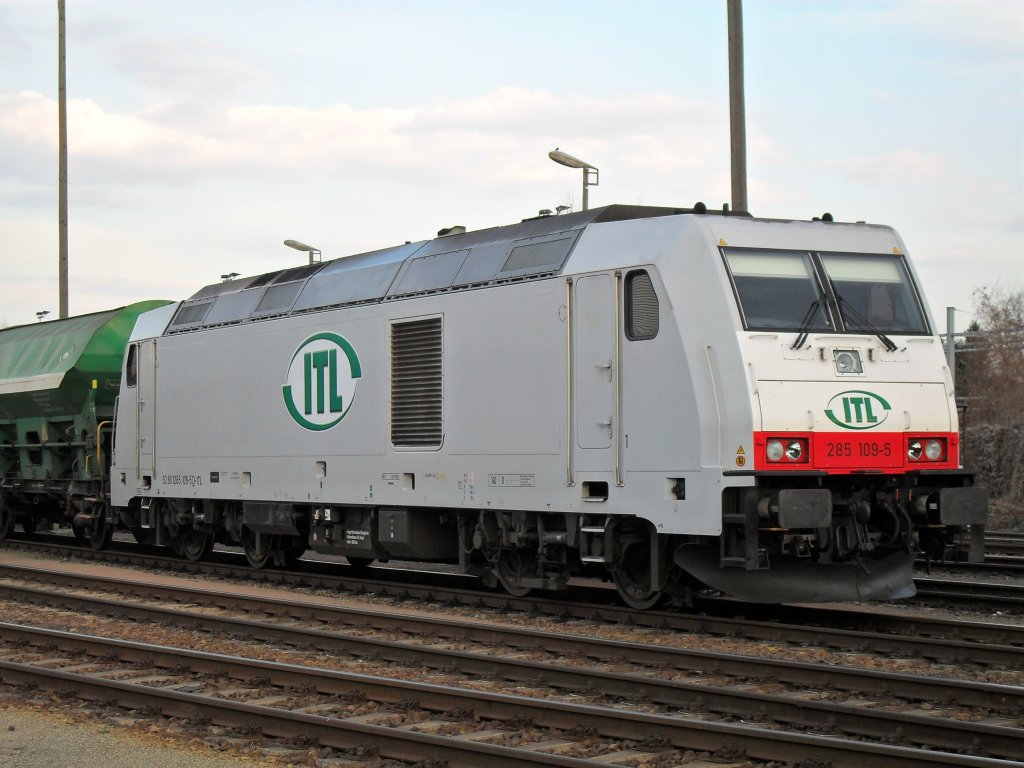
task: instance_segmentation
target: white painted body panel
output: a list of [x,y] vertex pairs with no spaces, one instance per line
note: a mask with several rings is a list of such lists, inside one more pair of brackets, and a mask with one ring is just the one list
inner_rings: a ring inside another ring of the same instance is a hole
[[[112,488],[113,505],[126,506],[133,497],[210,498],[333,504],[511,509],[647,517],[661,532],[716,536],[721,530],[721,494],[724,487],[753,485],[754,477],[736,474],[738,456],[751,454],[755,430],[817,429],[821,422],[812,405],[847,387],[815,350],[840,342],[811,335],[804,350],[789,350],[793,336],[744,332],[719,245],[890,253],[903,245],[889,228],[804,222],[766,222],[737,217],[683,215],[589,224],[557,276],[474,289],[444,292],[163,336],[174,307],[143,315],[132,339],[155,338],[155,463],[146,485],[138,447],[137,393],[123,383]],[[437,316],[443,321],[443,445],[434,450],[400,450],[390,445],[390,324],[396,320]],[[290,417],[281,395],[289,362],[305,339],[324,330],[344,336],[356,350],[363,369],[351,407],[339,425],[321,432],[305,430]],[[885,354],[876,338],[860,335],[839,340],[879,355],[864,376],[906,407],[913,429],[956,430],[955,416],[941,349],[934,338],[897,339],[898,352]],[[619,369],[602,367],[615,348],[615,282],[632,269],[647,269],[660,300],[660,329],[654,340],[620,340]],[[584,497],[588,482],[608,482],[608,499],[597,503]],[[686,499],[676,499],[670,489],[679,478],[686,481]],[[572,356],[568,350],[570,308],[575,311]],[[621,420],[615,412],[614,385],[621,391]],[[619,448],[621,485],[616,485],[616,444]],[[570,405],[570,356],[575,382]]]

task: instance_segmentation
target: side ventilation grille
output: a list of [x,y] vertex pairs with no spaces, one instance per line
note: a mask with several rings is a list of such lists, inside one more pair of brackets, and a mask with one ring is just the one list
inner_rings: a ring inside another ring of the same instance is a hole
[[427,320],[395,323],[391,328],[391,440],[394,447],[417,448],[440,448],[443,439],[442,404],[442,318],[432,318]]

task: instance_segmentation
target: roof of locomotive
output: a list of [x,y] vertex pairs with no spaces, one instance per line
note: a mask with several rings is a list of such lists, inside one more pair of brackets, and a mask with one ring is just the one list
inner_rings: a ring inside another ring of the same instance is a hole
[[356,304],[377,302],[433,293],[502,284],[557,275],[562,270],[582,231],[590,224],[686,214],[727,214],[727,211],[711,211],[699,203],[693,208],[680,208],[614,205],[558,216],[545,215],[515,224],[468,232],[441,234],[436,238],[284,270],[208,285],[181,304],[165,333],[184,332]]

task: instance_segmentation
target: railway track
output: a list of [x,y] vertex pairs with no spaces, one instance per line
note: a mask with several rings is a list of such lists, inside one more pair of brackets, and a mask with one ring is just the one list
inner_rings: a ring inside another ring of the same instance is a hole
[[986,553],[997,553],[1019,555],[1024,555],[1024,532],[1004,531],[988,531],[985,536],[985,547]]
[[930,561],[920,560],[918,566],[929,570],[935,569],[975,570],[1012,573],[1024,573],[1024,532],[1009,530],[990,530],[985,532],[985,559],[981,562],[967,562],[934,560]]
[[[182,626],[186,624],[269,642],[377,658],[390,663],[422,665],[433,670],[458,670],[462,675],[503,679],[553,691],[541,693],[546,700],[560,692],[590,690],[601,706],[512,700],[456,691],[307,669],[285,676],[285,667],[242,667],[253,662],[230,660],[231,680],[266,679],[285,691],[314,689],[318,695],[338,696],[358,686],[378,704],[360,724],[388,723],[386,729],[403,728],[452,731],[478,747],[482,740],[503,737],[526,715],[556,751],[570,749],[585,734],[591,751],[603,744],[613,753],[632,750],[714,750],[726,743],[743,755],[763,760],[827,759],[835,765],[858,765],[875,758],[887,765],[1006,765],[954,753],[966,749],[1011,760],[1024,757],[1020,721],[1024,689],[860,671],[604,641],[433,618],[426,621],[379,611],[341,611],[315,602],[271,601],[206,590],[151,590],[143,584],[107,581],[107,590],[126,590],[135,601],[164,603],[147,608],[94,597],[89,610]],[[82,695],[113,696],[126,707],[146,698],[138,685],[170,690],[169,714],[198,706],[229,723],[244,715],[256,717],[266,732],[288,734],[311,724],[306,716],[330,703],[257,687],[245,707],[198,700],[192,683],[183,670],[229,669],[224,658],[144,645],[109,643],[80,636],[0,626],[0,668],[5,680],[30,680],[47,674],[48,685],[81,687]],[[76,653],[66,665],[46,650],[41,655],[55,674],[37,672],[21,646],[68,647]],[[28,588],[19,599],[83,611],[86,604]],[[99,693],[104,679],[126,677],[105,665],[122,656],[135,667],[115,693]],[[483,757],[445,756],[451,765],[577,764],[515,761],[503,751],[498,763],[483,762]],[[294,727],[268,724],[275,714],[250,709],[287,700]],[[672,714],[608,711],[607,701],[649,704]],[[935,701],[954,701],[974,712],[973,722],[961,723],[964,710],[936,717]],[[407,639],[353,638],[352,622],[366,622],[373,633],[396,632]],[[211,616],[214,605],[246,615],[262,613],[260,620]],[[701,683],[659,679],[678,670],[704,679]],[[515,656],[540,650],[560,661],[529,661]],[[785,695],[758,692],[767,682],[791,687]],[[871,742],[821,736],[812,731],[825,728]],[[105,660],[95,675],[80,653]],[[299,627],[305,621],[321,627],[345,624],[344,632]],[[756,726],[724,722],[743,715],[762,721]],[[838,701],[820,695],[825,685],[843,692]],[[320,741],[331,746],[352,744],[336,734]],[[95,593],[100,585],[92,581],[72,588]],[[549,735],[571,723],[577,727],[567,735]],[[631,672],[608,672],[599,666],[631,667]],[[901,734],[902,745],[882,744],[896,733]],[[417,713],[395,716],[395,703]],[[16,599],[6,574],[5,599]],[[330,727],[349,734],[347,724]],[[140,657],[151,660],[139,669]]]
[[985,534],[985,557],[983,561],[974,563],[964,562],[926,561],[922,559],[917,564],[918,569],[926,571],[930,576],[934,570],[944,574],[967,573],[988,573],[1006,576],[1024,576],[1024,532],[992,531]]
[[[258,582],[283,586],[306,586],[356,594],[370,593],[399,600],[434,601],[445,604],[475,606],[529,614],[724,636],[778,641],[794,644],[821,644],[854,651],[863,649],[907,654],[907,637],[912,638],[921,657],[941,659],[966,658],[988,663],[1020,663],[1024,646],[1024,627],[985,621],[941,618],[840,607],[748,604],[729,599],[700,601],[698,611],[637,611],[620,606],[612,589],[580,585],[575,588],[573,601],[539,596],[516,598],[481,588],[475,578],[429,571],[414,572],[385,568],[357,569],[331,562],[303,561],[303,571],[253,570],[244,564],[244,557],[218,551],[217,560],[192,563],[162,554],[141,553],[133,549],[95,551],[48,540],[24,542],[9,540],[0,543],[5,547],[24,547],[51,555],[80,557],[84,559],[237,580],[244,583]],[[984,608],[982,586],[974,586],[973,606]],[[994,610],[1006,609],[1004,594]]]
[[983,562],[974,563],[962,562],[939,564],[933,563],[928,567],[922,563],[917,564],[930,575],[933,570],[945,573],[955,573],[959,572],[972,573],[984,573],[1015,577],[1024,577],[1024,558],[1017,556],[988,554]]
[[348,751],[358,747],[386,758],[415,761],[427,754],[452,766],[563,766],[570,768],[657,758],[660,765],[672,765],[673,750],[684,763],[692,750],[756,760],[814,760],[840,766],[876,759],[890,766],[944,765],[990,767],[1010,765],[1002,760],[925,751],[816,735],[788,734],[745,725],[634,713],[520,697],[458,690],[426,683],[406,682],[186,650],[0,624],[0,669],[5,681],[70,689],[83,698],[113,700],[123,707],[184,717],[194,716],[197,711],[220,725],[258,727],[262,733],[285,739],[315,739],[318,744]]
[[984,605],[995,610],[1016,613],[1024,612],[1024,585],[1016,584],[1006,584],[934,578],[915,579],[918,592],[916,599],[942,603],[961,604],[972,606]]

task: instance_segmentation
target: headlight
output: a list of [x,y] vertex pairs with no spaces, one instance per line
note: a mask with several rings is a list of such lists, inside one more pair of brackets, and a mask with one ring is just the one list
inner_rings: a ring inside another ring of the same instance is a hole
[[833,351],[834,364],[837,374],[844,375],[863,374],[863,366],[859,351],[855,349],[837,349]]
[[907,444],[907,456],[911,462],[936,462],[945,460],[947,455],[947,441],[942,438],[911,438]]
[[807,438],[772,437],[766,439],[764,453],[767,462],[772,464],[783,463],[807,463],[808,449],[808,442]]

